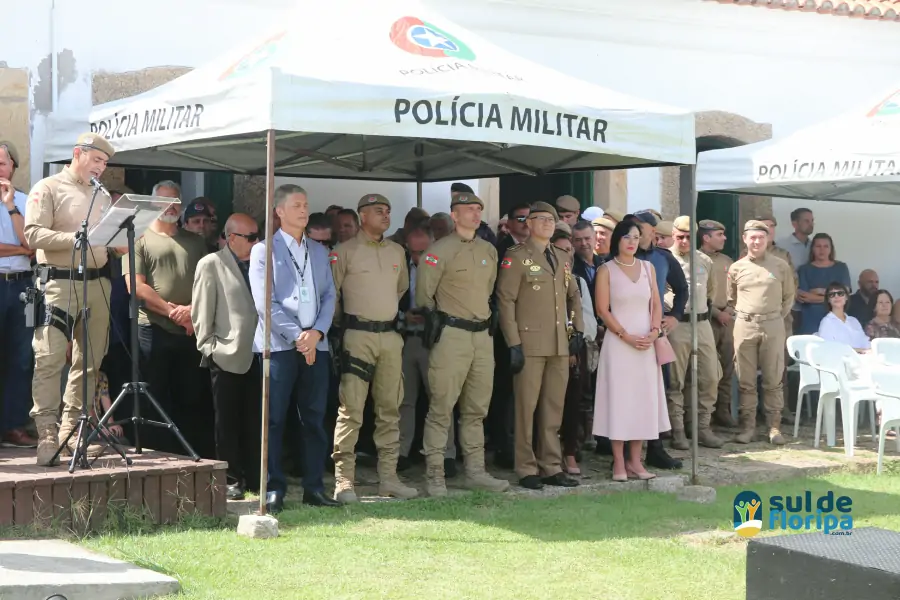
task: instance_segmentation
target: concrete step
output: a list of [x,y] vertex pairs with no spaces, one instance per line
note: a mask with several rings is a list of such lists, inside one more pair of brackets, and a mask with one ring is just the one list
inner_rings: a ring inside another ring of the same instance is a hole
[[177,593],[180,589],[180,583],[174,578],[96,553],[62,540],[14,540],[0,542],[0,599],[31,600],[91,600],[135,600]]

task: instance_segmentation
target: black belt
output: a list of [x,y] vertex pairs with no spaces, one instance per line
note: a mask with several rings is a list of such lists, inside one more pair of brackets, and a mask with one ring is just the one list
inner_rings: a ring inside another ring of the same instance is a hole
[[[707,321],[710,317],[708,312],[702,314],[698,314],[696,317],[698,322],[703,321]],[[679,321],[684,323],[688,323],[692,320],[689,314],[679,317]]]
[[86,279],[89,281],[104,277],[109,278],[107,272],[103,269],[85,269],[84,273],[45,265],[39,265],[39,269],[47,270],[46,280],[66,279],[78,281],[82,281]]
[[5,281],[9,282],[22,280],[26,279],[30,279],[34,276],[32,271],[21,271],[23,272],[5,273],[0,273],[0,281]]
[[483,321],[475,321],[444,315],[443,319],[445,324],[448,326],[471,332],[479,332],[488,330],[490,326],[490,319]]
[[344,324],[344,328],[349,329],[358,330],[375,333],[381,333],[385,332],[396,331],[397,318],[391,321],[363,321],[353,315],[345,315]]

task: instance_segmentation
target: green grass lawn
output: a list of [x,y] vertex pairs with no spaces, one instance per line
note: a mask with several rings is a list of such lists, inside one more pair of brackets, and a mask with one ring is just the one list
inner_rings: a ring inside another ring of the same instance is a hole
[[[649,493],[567,496],[550,499],[529,499],[476,494],[453,499],[370,504],[339,510],[295,508],[280,515],[280,538],[266,541],[244,539],[234,534],[234,523],[198,528],[196,521],[142,535],[112,534],[83,539],[86,546],[179,578],[184,588],[183,599],[414,599],[425,598],[568,599],[573,598],[696,600],[744,599],[745,542],[736,536],[703,532],[731,531],[732,500],[741,487],[722,487],[715,505],[680,503],[671,496]],[[750,487],[761,495],[832,491],[853,498],[854,527],[874,526],[900,530],[900,479],[896,475],[840,474],[814,479],[801,479]]]

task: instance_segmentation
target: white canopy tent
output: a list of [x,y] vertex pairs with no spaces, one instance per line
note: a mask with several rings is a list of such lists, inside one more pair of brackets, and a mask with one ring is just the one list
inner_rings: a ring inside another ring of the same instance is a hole
[[700,153],[697,163],[697,191],[720,191],[789,198],[889,204],[900,203],[900,89],[892,92],[866,104],[861,108],[783,138],[744,146]]
[[95,107],[88,120],[67,118],[53,120],[45,162],[63,162],[71,158],[71,141],[87,129],[107,137],[117,150],[112,165],[266,174],[265,153],[261,151],[267,130],[276,130],[275,174],[285,176],[370,179],[392,181],[440,181],[517,173],[535,175],[553,172],[694,163],[694,119],[692,113],[636,99],[572,78],[523,59],[411,2],[339,0],[321,3],[302,2],[296,14],[284,20],[279,29],[177,79],[137,96]]
[[[520,58],[419,5],[408,1],[331,0],[325,3],[301,3],[296,14],[286,19],[280,30],[147,93],[94,108],[88,119],[54,119],[45,162],[68,162],[75,138],[86,129],[107,137],[117,151],[110,165],[183,170],[214,170],[267,176],[266,239],[271,238],[275,175],[416,182],[482,178],[516,173],[532,175],[560,172],[695,163],[694,115],[689,112],[631,98],[556,72]],[[263,381],[263,457],[261,486],[265,487],[271,315],[267,309],[264,320]],[[271,304],[272,256],[268,245],[266,259],[266,305]],[[265,495],[260,496],[260,512],[265,514]]]

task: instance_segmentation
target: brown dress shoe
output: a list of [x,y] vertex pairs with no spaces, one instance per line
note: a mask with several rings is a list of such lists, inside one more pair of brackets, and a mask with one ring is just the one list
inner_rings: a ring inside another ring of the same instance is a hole
[[24,428],[11,430],[3,434],[1,445],[8,448],[36,448],[38,444],[38,440],[28,435]]

